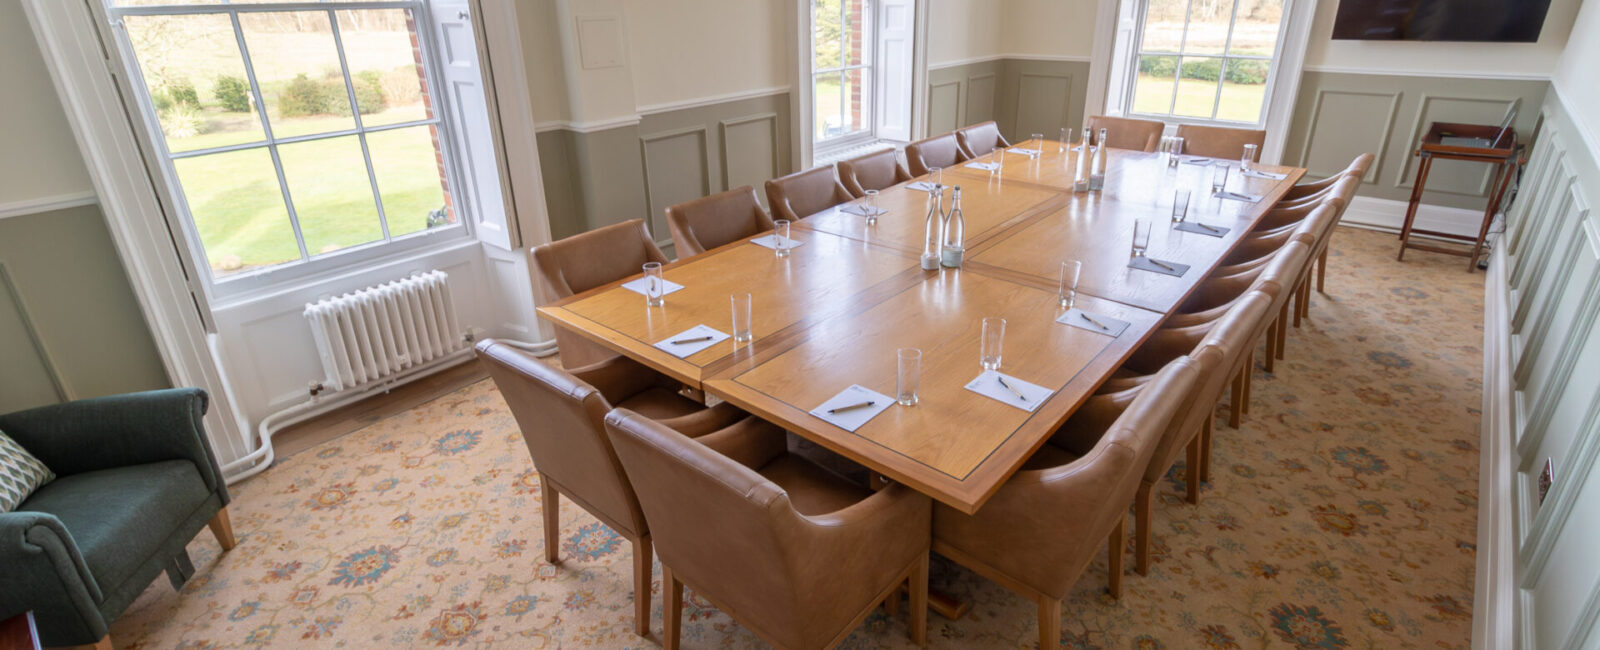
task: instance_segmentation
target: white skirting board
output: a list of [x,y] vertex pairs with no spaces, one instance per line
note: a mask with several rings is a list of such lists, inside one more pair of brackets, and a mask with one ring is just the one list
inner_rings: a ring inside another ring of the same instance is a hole
[[[1340,224],[1398,233],[1403,225],[1408,203],[1404,201],[1358,196],[1351,201]],[[1419,204],[1414,228],[1430,230],[1475,238],[1481,225],[1483,211],[1424,204]]]
[[1512,390],[1510,352],[1509,297],[1505,256],[1494,256],[1486,275],[1485,300],[1483,397],[1481,420],[1479,487],[1479,508],[1472,644],[1473,650],[1486,650],[1516,647],[1516,612],[1521,603],[1515,577],[1515,548],[1517,544],[1513,508],[1516,477],[1513,462]]

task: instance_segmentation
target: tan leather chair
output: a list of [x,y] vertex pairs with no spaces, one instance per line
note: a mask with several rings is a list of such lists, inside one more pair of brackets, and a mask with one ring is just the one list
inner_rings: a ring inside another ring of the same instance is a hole
[[710,409],[674,393],[675,385],[660,375],[622,356],[569,374],[490,338],[477,343],[476,351],[511,410],[522,433],[540,479],[546,561],[559,562],[560,534],[559,495],[564,495],[631,542],[634,550],[635,633],[643,636],[649,633],[652,563],[651,533],[629,482],[604,431],[603,419],[614,403],[641,412],[686,435],[697,436],[716,431],[748,416],[725,402]]
[[854,198],[840,181],[835,166],[826,165],[765,181],[765,189],[774,218],[796,221],[834,206],[850,201]]
[[897,150],[890,149],[864,155],[854,159],[838,162],[838,172],[842,183],[851,195],[858,198],[865,195],[866,189],[881,190],[914,179],[906,167],[899,162]]
[[685,259],[731,242],[773,230],[773,220],[760,205],[752,186],[745,186],[671,206],[665,211],[678,259]]
[[956,131],[958,143],[964,155],[969,159],[980,157],[992,153],[995,147],[1009,147],[1010,143],[1002,136],[995,121],[989,121],[961,128]]
[[[1143,576],[1148,574],[1154,489],[1173,466],[1181,453],[1187,452],[1185,470],[1186,498],[1189,503],[1198,503],[1201,482],[1209,479],[1210,449],[1215,405],[1232,378],[1229,371],[1255,342],[1251,335],[1257,323],[1270,317],[1271,297],[1261,291],[1250,291],[1232,304],[1228,310],[1186,355],[1197,364],[1199,380],[1189,399],[1185,401],[1162,437],[1145,470],[1135,501],[1135,541],[1136,571]],[[1153,377],[1145,374],[1121,390],[1094,396],[1079,409],[1054,440],[1091,439],[1140,395]]]
[[[634,219],[575,235],[535,247],[531,253],[547,296],[552,300],[562,299],[642,272],[642,264],[649,262],[667,262],[666,257],[651,238],[642,219]],[[617,356],[614,352],[558,326],[554,331],[563,366],[569,369],[585,367]]]
[[1100,547],[1109,539],[1111,595],[1120,596],[1125,518],[1144,471],[1165,430],[1198,381],[1196,363],[1182,358],[1161,371],[1101,436],[1053,440],[1047,443],[972,516],[939,504],[933,516],[934,551],[1038,603],[1040,648],[1058,647],[1060,636],[1061,602],[1083,571],[1098,554]]
[[1184,139],[1184,154],[1234,160],[1241,160],[1245,144],[1255,144],[1258,157],[1263,146],[1266,134],[1264,130],[1182,124],[1177,129],[1176,136]]
[[682,588],[685,584],[774,646],[785,648],[823,648],[839,643],[887,598],[897,598],[900,586],[910,580],[910,637],[920,645],[925,639],[930,512],[929,499],[902,485],[893,485],[874,493],[785,450],[784,432],[753,417],[700,444],[624,408],[605,417],[609,435],[637,491],[661,558],[664,599],[664,647],[678,648]]
[[949,168],[971,159],[961,148],[957,135],[953,132],[928,138],[908,144],[905,149],[908,168],[913,177],[926,176],[932,167]]
[[1165,126],[1163,122],[1158,121],[1097,115],[1088,119],[1089,128],[1097,135],[1101,128],[1107,129],[1106,145],[1112,148],[1149,152],[1157,151]]
[[1320,180],[1298,184],[1290,189],[1285,195],[1284,200],[1296,200],[1331,187],[1344,177],[1353,176],[1359,179],[1363,179],[1375,158],[1372,153],[1363,153],[1352,161],[1350,165],[1336,174]]

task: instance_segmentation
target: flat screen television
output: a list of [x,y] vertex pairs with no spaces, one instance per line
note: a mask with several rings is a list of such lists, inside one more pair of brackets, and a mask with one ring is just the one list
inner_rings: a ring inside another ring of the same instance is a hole
[[1358,40],[1397,40],[1487,42],[1537,42],[1551,0],[1340,0],[1333,32],[1333,39]]

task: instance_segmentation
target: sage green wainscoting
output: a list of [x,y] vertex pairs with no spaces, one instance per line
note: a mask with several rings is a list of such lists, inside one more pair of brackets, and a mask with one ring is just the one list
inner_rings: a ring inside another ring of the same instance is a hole
[[0,219],[0,413],[33,406],[81,398],[169,387],[169,380],[97,206],[88,205]]
[[1019,141],[1034,133],[1042,133],[1048,138],[1057,138],[1061,127],[1078,127],[1084,120],[1083,108],[1090,65],[1086,62],[1007,58],[931,69],[928,76],[927,126],[929,134],[944,133],[969,124],[994,120],[1008,139]]
[[665,246],[671,242],[663,215],[666,206],[744,185],[753,185],[764,204],[763,181],[790,172],[790,110],[787,92],[642,115],[639,124],[586,132],[558,129],[538,133],[538,144],[553,237],[558,238],[634,218],[646,218],[656,239]]
[[[1364,197],[1408,201],[1417,169],[1416,146],[1432,121],[1498,124],[1511,107],[1518,111],[1514,127],[1525,143],[1533,136],[1540,121],[1540,109],[1550,85],[1547,80],[1442,78],[1307,71],[1303,74],[1282,161],[1288,164],[1307,168],[1311,177],[1325,177],[1342,169],[1358,154],[1371,151],[1377,156],[1359,193]],[[1423,198],[1425,204],[1483,210],[1490,190],[1491,166],[1481,163],[1440,160],[1433,165]]]

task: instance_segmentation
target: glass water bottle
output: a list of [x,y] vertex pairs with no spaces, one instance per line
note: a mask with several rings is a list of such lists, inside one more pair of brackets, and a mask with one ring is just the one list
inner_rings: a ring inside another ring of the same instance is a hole
[[920,259],[923,270],[937,270],[940,265],[940,252],[943,236],[941,218],[941,209],[943,186],[935,184],[928,195],[928,210],[925,224],[924,247]]
[[964,220],[961,207],[961,186],[955,186],[952,191],[952,201],[950,210],[943,221],[943,244],[941,248],[941,265],[950,268],[959,268],[963,262],[964,254]]
[[1103,189],[1105,178],[1107,158],[1106,148],[1107,130],[1103,128],[1098,131],[1097,144],[1095,149],[1090,174],[1090,181],[1089,190],[1094,191],[1099,191]]
[[1090,182],[1089,172],[1091,148],[1090,139],[1091,130],[1087,126],[1081,131],[1080,142],[1074,175],[1073,192],[1085,192],[1089,190]]

